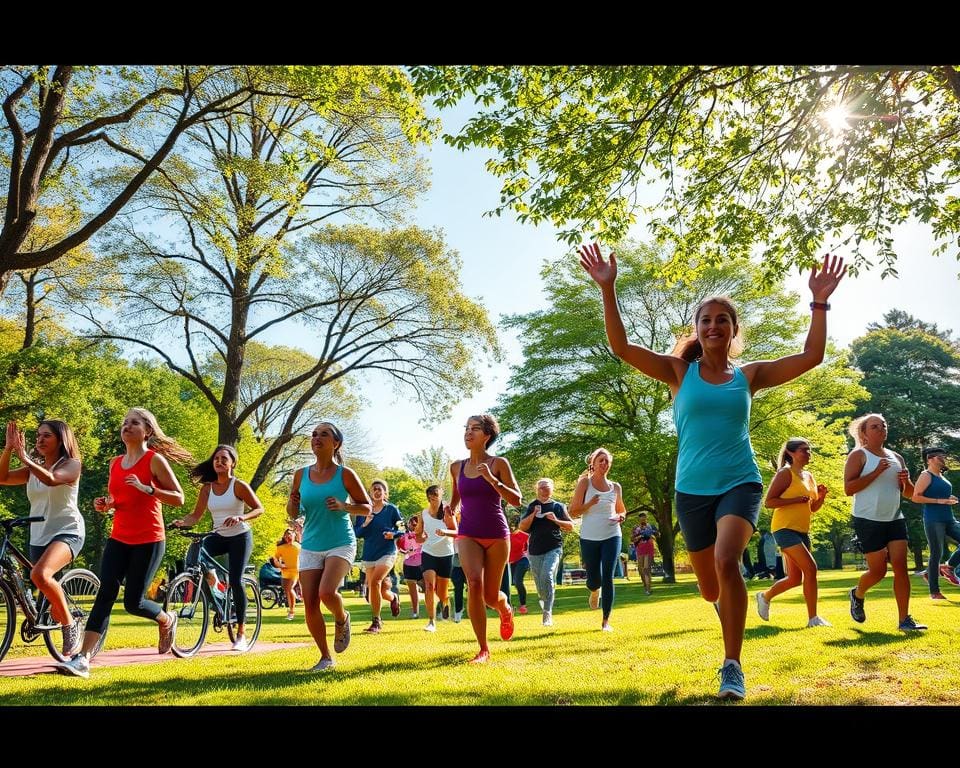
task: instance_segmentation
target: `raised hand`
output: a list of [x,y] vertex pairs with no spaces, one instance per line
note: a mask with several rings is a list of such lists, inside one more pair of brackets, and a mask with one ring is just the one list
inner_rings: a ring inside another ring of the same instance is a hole
[[829,490],[826,486],[822,484],[818,484],[817,487],[818,494],[818,498],[824,498],[828,494]]
[[7,446],[11,448],[12,452],[22,460],[25,456],[25,434],[17,428],[14,422],[9,423],[14,425],[11,433],[9,430],[10,425],[8,424]]
[[5,446],[12,450],[18,433],[16,422],[11,420],[7,422],[6,429]]
[[484,462],[480,462],[477,466],[477,470],[480,477],[489,482],[497,480],[493,475],[488,465]]
[[813,296],[814,301],[825,302],[834,291],[847,271],[842,258],[828,254],[824,258],[823,264],[819,271],[815,268],[811,272],[808,284]]
[[580,264],[595,282],[601,287],[611,286],[615,283],[617,275],[617,264],[615,254],[611,252],[609,262],[604,259],[600,251],[600,247],[596,242],[588,245],[582,246],[578,249]]

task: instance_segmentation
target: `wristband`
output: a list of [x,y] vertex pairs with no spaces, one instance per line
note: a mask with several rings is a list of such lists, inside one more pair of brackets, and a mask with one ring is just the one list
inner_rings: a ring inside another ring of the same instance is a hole
[[822,302],[812,301],[810,305],[811,310],[815,310],[820,309],[826,311],[830,310],[831,308],[830,304],[826,302]]

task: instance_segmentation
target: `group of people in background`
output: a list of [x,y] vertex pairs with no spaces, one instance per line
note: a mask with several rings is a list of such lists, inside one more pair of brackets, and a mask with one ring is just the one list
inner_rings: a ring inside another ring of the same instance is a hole
[[[315,460],[294,473],[286,513],[303,527],[286,529],[275,551],[291,620],[300,583],[307,627],[321,653],[314,672],[335,667],[322,608],[333,616],[333,652],[344,653],[351,643],[351,617],[338,590],[354,563],[358,539],[364,540],[362,564],[372,618],[367,634],[381,632],[383,605],[399,616],[402,599],[388,577],[401,554],[414,618],[420,614],[418,581],[424,583],[426,632],[449,615],[449,587],[454,586],[454,621],[464,614],[463,589],[467,586],[467,613],[479,648],[470,663],[488,662],[487,609],[497,614],[499,638],[509,641],[515,630],[508,575],[517,587],[520,613],[528,612],[523,576],[529,568],[537,591],[543,626],[553,626],[557,574],[566,534],[577,522],[590,609],[600,611],[600,631],[613,632],[614,574],[621,555],[626,508],[621,484],[609,478],[614,455],[602,446],[590,453],[568,508],[554,498],[553,480],[542,477],[512,532],[503,507],[522,505],[521,490],[507,459],[490,452],[501,431],[494,416],[481,414],[467,418],[463,437],[467,456],[450,464],[450,502],[445,504],[438,484],[426,489],[427,507],[404,522],[384,480],[373,480],[368,491],[342,458],[343,435],[336,425],[322,421],[312,432],[310,446]],[[747,692],[741,659],[748,598],[740,567],[742,553],[757,527],[761,504],[773,510],[771,531],[784,556],[785,574],[754,597],[760,618],[768,621],[773,601],[788,590],[802,586],[809,627],[830,626],[817,612],[817,571],[809,536],[811,516],[822,506],[829,490],[808,471],[813,446],[804,437],[788,440],[781,451],[778,470],[765,494],[749,437],[750,402],[758,390],[786,383],[821,363],[824,355],[828,301],[844,274],[843,260],[828,256],[810,277],[812,319],[802,352],[775,360],[734,365],[741,349],[738,310],[726,297],[709,297],[695,309],[693,333],[665,355],[628,341],[616,294],[617,261],[592,244],[580,249],[580,263],[601,290],[606,334],[613,352],[640,372],[669,386],[679,443],[675,482],[677,517],[702,598],[713,605],[720,620],[723,645],[719,697],[742,699]],[[150,411],[135,407],[128,412],[119,431],[126,453],[111,460],[107,495],[95,499],[95,510],[115,515],[100,567],[101,586],[81,638],[53,575],[78,555],[85,532],[76,501],[81,465],[75,439],[66,423],[50,420],[40,422],[34,454],[27,454],[22,433],[11,422],[0,462],[0,485],[26,484],[32,512],[45,518],[31,528],[32,580],[49,599],[54,617],[63,624],[64,673],[87,677],[90,659],[124,581],[126,611],[158,623],[158,652],[170,650],[179,618],[146,596],[165,551],[165,533],[160,504],[181,507],[185,496],[169,464],[190,465],[190,453],[163,433]],[[844,493],[853,498],[853,524],[868,566],[849,596],[852,619],[865,622],[865,595],[892,567],[900,630],[926,629],[909,615],[906,526],[900,507],[901,496],[923,504],[924,524],[930,544],[929,589],[940,600],[939,578],[957,581],[960,548],[943,567],[939,562],[947,536],[960,542],[960,526],[950,510],[958,501],[943,473],[945,451],[934,447],[923,452],[927,466],[914,485],[901,456],[885,447],[886,424],[881,414],[867,414],[850,425],[855,445],[844,466]],[[223,444],[190,472],[203,485],[193,512],[173,522],[175,527],[195,525],[209,509],[215,532],[204,545],[212,555],[228,555],[230,582],[238,584],[253,547],[251,522],[264,511],[252,488],[234,477],[238,454]],[[651,593],[651,568],[658,531],[642,513],[630,536],[645,593]],[[244,590],[233,590],[237,615],[244,615]],[[234,649],[246,649],[242,625]],[[18,456],[22,468],[9,470],[10,455]]]

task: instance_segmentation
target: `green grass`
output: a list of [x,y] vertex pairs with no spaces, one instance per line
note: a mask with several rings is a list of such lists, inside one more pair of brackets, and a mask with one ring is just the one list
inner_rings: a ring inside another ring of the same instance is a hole
[[[361,632],[369,620],[369,609],[360,598],[346,597],[353,616],[354,640],[334,670],[319,676],[305,672],[319,657],[314,647],[253,654],[94,669],[89,681],[52,675],[0,679],[0,704],[80,705],[687,705],[716,704],[716,671],[723,656],[719,624],[711,606],[699,599],[693,578],[685,575],[675,586],[656,583],[653,596],[645,597],[637,580],[618,581],[612,633],[600,633],[600,613],[588,610],[585,587],[560,587],[553,628],[541,627],[535,589],[529,589],[530,615],[516,617],[517,629],[512,641],[491,640],[492,660],[486,667],[465,664],[477,650],[468,621],[440,623],[437,634],[422,632],[424,620],[408,620],[409,600],[404,596],[402,619],[385,618],[383,634],[368,637]],[[912,615],[932,628],[924,634],[908,636],[898,631],[890,576],[867,595],[867,624],[857,625],[849,618],[847,594],[858,572],[821,572],[820,612],[834,627],[805,629],[806,614],[799,588],[774,600],[769,624],[756,616],[753,593],[771,582],[751,582],[744,659],[749,705],[817,705],[960,704],[960,656],[955,649],[960,606],[960,590],[944,584],[955,603],[931,604],[921,580],[912,578]],[[156,642],[156,626],[116,610],[113,616],[107,647],[150,646]],[[310,642],[299,606],[297,622],[286,622],[284,609],[266,610],[261,639],[278,642]],[[44,654],[43,645],[24,646],[18,637],[10,656]],[[488,636],[497,637],[497,620],[489,618]]]

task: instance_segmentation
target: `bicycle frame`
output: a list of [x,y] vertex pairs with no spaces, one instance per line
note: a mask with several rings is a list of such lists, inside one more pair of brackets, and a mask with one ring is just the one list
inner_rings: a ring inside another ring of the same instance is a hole
[[[3,525],[4,531],[3,540],[0,544],[0,578],[9,588],[29,624],[37,631],[48,631],[59,628],[59,624],[51,625],[39,625],[38,621],[43,612],[46,598],[41,591],[36,602],[28,598],[25,572],[29,573],[34,564],[21,552],[11,540],[11,535],[14,524]],[[43,518],[27,518],[19,525],[25,525],[30,522],[42,521]],[[14,568],[22,568],[19,574],[14,574]]]

